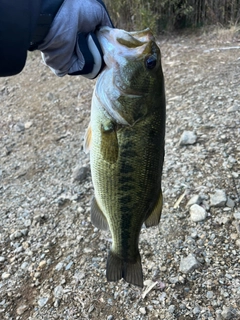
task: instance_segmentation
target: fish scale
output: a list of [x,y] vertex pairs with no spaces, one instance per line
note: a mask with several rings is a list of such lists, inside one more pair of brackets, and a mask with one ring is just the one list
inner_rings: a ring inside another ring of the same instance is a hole
[[[164,82],[162,73],[160,52],[150,31],[147,30],[131,34],[119,29],[102,28],[97,35],[103,49],[106,68],[99,77],[93,94],[91,112],[91,121],[86,134],[86,150],[90,149],[90,162],[95,195],[91,207],[91,220],[96,227],[105,230],[109,227],[112,237],[112,245],[108,255],[107,264],[107,281],[116,281],[123,278],[128,282],[143,287],[143,278],[141,262],[138,245],[141,228],[144,222],[147,227],[159,224],[162,206],[161,179],[164,156],[165,110],[165,101]],[[109,43],[114,44],[109,52]],[[149,58],[149,69],[147,63]]]

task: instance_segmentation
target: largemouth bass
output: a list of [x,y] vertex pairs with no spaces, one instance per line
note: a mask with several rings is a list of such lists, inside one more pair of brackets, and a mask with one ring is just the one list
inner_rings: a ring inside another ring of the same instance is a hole
[[97,36],[103,50],[106,66],[97,81],[92,100],[90,125],[87,130],[85,138],[85,151],[90,150],[90,160],[92,177],[95,193],[91,206],[91,221],[97,228],[105,230],[110,229],[112,237],[112,245],[108,255],[106,276],[108,281],[116,281],[123,278],[129,283],[143,287],[143,275],[141,261],[138,246],[139,236],[143,223],[148,227],[158,225],[160,219],[162,207],[161,177],[164,158],[165,115],[165,93],[160,51],[151,32],[147,29],[139,32],[127,32],[122,30],[105,27],[98,32]]

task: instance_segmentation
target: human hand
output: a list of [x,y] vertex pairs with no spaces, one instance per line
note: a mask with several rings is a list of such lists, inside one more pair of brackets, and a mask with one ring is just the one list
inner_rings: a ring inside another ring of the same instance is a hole
[[49,31],[42,44],[40,44],[38,48],[42,53],[43,60],[57,76],[63,76],[67,74],[72,75],[82,75],[91,79],[95,78],[99,73],[104,65],[101,48],[96,36],[94,32],[101,26],[108,26],[113,27],[112,23],[104,4],[101,0],[65,0],[56,15]]

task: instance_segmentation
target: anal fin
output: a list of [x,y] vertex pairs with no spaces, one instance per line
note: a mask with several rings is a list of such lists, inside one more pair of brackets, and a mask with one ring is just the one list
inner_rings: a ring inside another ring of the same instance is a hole
[[121,279],[122,277],[127,282],[134,285],[141,287],[143,287],[143,275],[141,262],[141,258],[139,252],[138,253],[137,257],[136,262],[132,262],[126,261],[119,257],[110,250],[108,255],[107,264],[107,270],[106,274],[108,282],[109,281],[117,281]]
[[93,225],[99,229],[104,230],[108,230],[109,228],[107,220],[103,213],[99,207],[97,202],[95,198],[93,198],[91,204],[91,221]]
[[163,202],[162,191],[160,191],[160,195],[156,204],[153,210],[150,214],[145,221],[145,225],[147,228],[150,227],[158,225],[160,220],[162,209]]

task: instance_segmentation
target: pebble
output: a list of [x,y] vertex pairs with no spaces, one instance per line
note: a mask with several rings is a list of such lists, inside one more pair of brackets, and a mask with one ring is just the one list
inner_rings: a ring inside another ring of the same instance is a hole
[[235,315],[236,312],[235,309],[234,309],[230,306],[223,306],[223,310],[221,314],[224,320],[225,319],[233,319]]
[[198,204],[198,205],[202,202],[202,198],[198,195],[193,195],[195,196],[192,196],[190,200],[187,202],[186,207],[187,208],[191,207],[193,204]]
[[235,212],[233,215],[235,219],[240,220],[240,212]]
[[55,270],[60,271],[63,267],[63,263],[61,262],[60,262],[55,266]]
[[198,314],[202,311],[201,310],[197,305],[195,308],[194,306],[193,313],[194,314]]
[[4,262],[6,259],[4,258],[6,257],[0,256],[0,263]]
[[22,263],[21,268],[22,270],[26,271],[29,265],[28,262],[27,263],[26,261]]
[[83,182],[87,177],[89,172],[89,168],[84,166],[82,167],[83,166],[78,166],[73,170],[72,177],[72,181],[75,182],[75,181],[79,182]]
[[240,239],[239,239],[237,240],[236,241],[236,246],[240,247]]
[[25,126],[24,123],[20,122],[19,122],[15,124],[13,128],[15,132],[21,132],[25,130]]
[[1,278],[2,276],[2,280],[8,279],[10,277],[10,273],[4,272],[3,271]]
[[145,315],[146,313],[146,308],[144,307],[142,307],[139,309],[140,313]]
[[213,291],[208,291],[206,295],[207,297],[207,299],[212,299],[214,294]]
[[235,203],[231,198],[227,197],[227,199],[226,206],[230,208],[234,208],[235,204]]
[[41,297],[38,301],[39,308],[40,307],[42,307],[46,305],[49,299],[49,297]]
[[227,199],[226,194],[224,190],[217,190],[216,189],[215,194],[210,195],[210,206],[213,207],[224,207],[226,203]]
[[175,305],[170,305],[168,309],[169,313],[173,314],[175,310]]
[[60,299],[62,298],[63,294],[63,287],[60,285],[54,288],[54,292],[53,293],[55,298]]
[[73,261],[70,261],[65,268],[66,271],[70,269],[73,264]]
[[25,129],[29,129],[32,125],[33,123],[30,121],[27,122],[26,121],[24,125]]
[[15,232],[10,235],[10,240],[14,240],[23,236],[22,232],[18,230],[15,231]]
[[107,320],[113,320],[114,319],[113,315],[109,315],[107,318]]
[[199,222],[205,220],[207,216],[207,213],[205,209],[197,204],[193,204],[190,208],[190,216],[192,221],[195,222]]
[[177,283],[179,279],[178,280],[178,276],[174,277],[170,277],[169,280],[170,283],[175,284]]
[[227,109],[228,114],[229,113],[233,112],[238,111],[240,110],[240,104],[236,103],[234,104],[230,107]]
[[183,273],[189,273],[191,272],[199,266],[199,263],[196,258],[193,254],[190,254],[186,257],[181,259],[180,263],[180,267],[179,270]]
[[22,305],[18,307],[16,311],[18,315],[22,315],[28,308],[28,306],[26,305]]
[[180,146],[188,145],[192,145],[193,144],[197,141],[197,137],[194,132],[190,131],[184,131],[181,136],[179,143]]
[[42,269],[46,266],[47,262],[46,260],[43,260],[39,262],[38,268],[41,269]]

